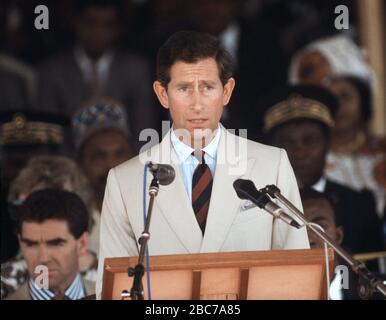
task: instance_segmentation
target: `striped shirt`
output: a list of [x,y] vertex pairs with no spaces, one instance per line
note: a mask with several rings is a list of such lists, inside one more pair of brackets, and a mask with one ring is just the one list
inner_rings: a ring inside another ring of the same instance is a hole
[[[65,296],[65,300],[77,300],[81,299],[85,297],[85,289],[84,289],[81,277],[78,273],[76,277],[70,286],[66,289],[64,294]],[[32,300],[51,300],[55,297],[55,293],[47,289],[41,288],[31,279],[29,279],[28,286],[29,291],[32,298]]]

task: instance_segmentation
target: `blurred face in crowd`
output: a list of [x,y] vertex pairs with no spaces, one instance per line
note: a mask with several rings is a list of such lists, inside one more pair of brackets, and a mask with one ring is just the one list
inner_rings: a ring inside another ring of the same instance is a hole
[[99,58],[106,50],[111,48],[118,36],[119,30],[117,9],[111,6],[89,6],[78,18],[76,21],[76,28],[78,40],[87,54],[93,59]]
[[88,240],[89,236],[86,231],[78,240],[71,234],[67,222],[63,220],[48,219],[41,223],[23,221],[19,238],[21,251],[26,261],[30,277],[34,279],[42,273],[35,273],[37,267],[42,265],[48,268],[49,281],[48,286],[51,291],[59,291],[64,292],[74,280],[78,270],[78,261],[79,257],[87,252]]
[[217,129],[224,107],[229,102],[235,83],[234,79],[230,78],[224,86],[219,78],[219,70],[216,61],[212,58],[207,58],[194,63],[187,63],[179,61],[173,64],[170,70],[170,81],[165,89],[159,81],[154,82],[154,89],[160,102],[164,108],[169,109],[173,122],[174,129],[185,129],[189,131],[191,137],[195,137],[189,142],[192,144],[202,139],[202,134],[205,129],[209,129],[213,132]]
[[320,85],[326,77],[327,77],[331,70],[330,65],[328,61],[322,54],[317,51],[310,51],[303,54],[299,57],[298,64],[299,62],[297,73],[298,79],[301,84],[310,85]]
[[12,149],[8,149],[4,148],[2,151],[2,180],[5,186],[9,186],[10,183],[16,178],[19,173],[26,165],[29,159],[39,155],[48,154],[46,155],[58,153],[58,150],[52,149],[48,146],[23,146]]
[[196,27],[202,31],[217,35],[224,31],[228,26],[231,23],[236,20],[240,13],[240,4],[238,1],[230,0],[213,0],[209,1],[205,0],[192,0],[188,2],[189,12],[192,20]]
[[290,161],[295,173],[299,187],[304,187],[311,186],[317,182],[322,177],[324,169],[326,156],[328,149],[328,142],[320,124],[307,120],[299,120],[284,125],[276,129],[273,138],[273,145],[286,149]]
[[360,94],[355,86],[347,80],[340,78],[336,78],[329,81],[327,86],[330,91],[335,94],[339,102],[339,106],[337,112],[335,116],[335,122],[334,131],[339,132],[358,129],[361,119],[361,115]]
[[83,147],[81,155],[81,165],[93,188],[98,202],[102,202],[107,179],[108,171],[112,168],[131,158],[134,154],[134,153],[129,144],[126,137],[120,132],[112,129],[113,130],[107,130],[96,133],[86,140]]
[[[317,198],[315,199],[306,199],[302,201],[305,215],[306,219],[310,222],[315,223],[321,226],[329,237],[330,237],[338,243],[341,244],[343,239],[343,227],[337,227],[335,221],[335,213],[333,208],[328,200],[324,199]],[[308,230],[309,239],[311,248],[323,248],[323,242],[315,236],[314,232]]]

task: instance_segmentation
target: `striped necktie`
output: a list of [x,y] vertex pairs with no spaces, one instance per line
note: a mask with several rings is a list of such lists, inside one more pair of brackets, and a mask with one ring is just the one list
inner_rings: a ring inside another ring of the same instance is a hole
[[212,189],[213,179],[210,169],[205,162],[204,157],[204,153],[202,153],[201,157],[197,157],[197,155],[195,155],[197,158],[202,158],[202,162],[198,164],[194,172],[192,182],[192,203],[193,209],[195,213],[197,221],[204,235],[207,218],[210,201],[211,193]]

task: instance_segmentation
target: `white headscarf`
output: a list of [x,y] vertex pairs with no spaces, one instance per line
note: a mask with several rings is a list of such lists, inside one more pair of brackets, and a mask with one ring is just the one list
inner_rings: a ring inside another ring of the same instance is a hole
[[374,92],[376,85],[375,76],[373,70],[367,62],[364,54],[360,48],[349,38],[343,35],[337,35],[331,37],[323,38],[310,43],[304,48],[295,54],[291,60],[289,72],[289,82],[292,84],[299,84],[298,72],[300,55],[312,51],[316,51],[322,54],[326,58],[330,65],[331,69],[331,76],[352,76],[360,79],[369,85]]

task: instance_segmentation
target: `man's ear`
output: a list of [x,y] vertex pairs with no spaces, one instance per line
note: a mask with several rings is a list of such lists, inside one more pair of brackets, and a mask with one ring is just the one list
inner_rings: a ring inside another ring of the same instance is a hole
[[169,104],[167,92],[167,88],[164,87],[159,81],[155,81],[153,84],[153,89],[160,103],[164,108],[169,109]]
[[88,232],[84,232],[77,241],[78,243],[78,251],[79,255],[82,255],[87,253],[88,249],[89,242],[90,238],[90,236]]
[[336,228],[336,241],[338,244],[342,244],[344,236],[344,231],[342,226]]
[[228,104],[235,86],[235,80],[234,78],[230,78],[224,86],[223,97],[223,105],[225,106]]

